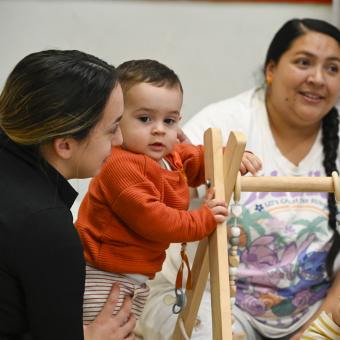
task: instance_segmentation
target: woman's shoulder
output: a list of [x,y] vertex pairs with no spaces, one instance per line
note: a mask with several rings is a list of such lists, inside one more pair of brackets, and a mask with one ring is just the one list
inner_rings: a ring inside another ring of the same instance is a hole
[[22,226],[24,228],[27,221],[30,216],[39,216],[41,212],[46,216],[52,214],[56,211],[60,214],[69,214],[69,208],[75,200],[77,193],[63,176],[49,166],[45,167],[24,162],[8,158],[6,163],[2,164],[0,175],[0,190],[2,194],[0,196],[0,215],[2,215],[2,222],[12,226],[16,225],[20,231]]
[[248,113],[255,103],[260,98],[261,90],[257,88],[253,88],[253,89],[243,92],[233,97],[229,98],[210,104],[200,111],[197,115],[203,114],[207,114],[209,112],[213,112],[217,115],[221,114],[225,115],[226,111],[231,114],[236,113],[236,114],[243,113]]
[[254,116],[264,107],[263,97],[263,90],[260,88],[254,88],[230,98],[211,104],[207,106],[191,118],[183,127],[184,131],[193,143],[202,143],[203,134],[206,129],[210,127],[215,128],[221,128],[225,133],[231,130],[247,131]]

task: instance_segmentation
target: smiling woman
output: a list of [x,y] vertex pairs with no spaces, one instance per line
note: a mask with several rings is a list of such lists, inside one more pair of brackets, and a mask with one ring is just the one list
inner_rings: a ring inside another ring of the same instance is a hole
[[[329,113],[339,97],[340,89],[340,44],[331,36],[313,31],[306,31],[306,33],[296,39],[288,50],[283,54],[279,60],[272,59],[269,54],[266,64],[266,78],[268,86],[266,102],[271,129],[276,142],[284,156],[291,160],[294,164],[298,164],[311,147],[318,133],[321,120]],[[287,143],[285,130],[293,133],[293,129],[303,135],[304,141],[297,149]]]

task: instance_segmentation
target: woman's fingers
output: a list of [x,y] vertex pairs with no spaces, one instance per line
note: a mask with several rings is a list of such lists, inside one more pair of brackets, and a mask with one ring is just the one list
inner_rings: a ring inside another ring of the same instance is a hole
[[[132,319],[133,328],[129,330],[131,331],[134,327],[136,322],[136,319],[134,315],[132,314],[131,313],[132,302],[130,297],[128,296],[125,297],[125,298],[122,306],[118,313],[115,316],[115,317],[120,324],[120,325],[124,324],[124,326],[130,322]],[[129,333],[128,331],[127,334]]]
[[136,317],[132,314],[131,313],[129,318],[123,326],[121,326],[121,331],[123,335],[126,339],[135,339],[134,333],[133,331],[136,325]]
[[247,174],[245,173],[249,172],[253,175],[256,175],[257,172],[262,169],[262,163],[259,158],[255,155],[249,152],[245,152],[243,155],[242,160],[240,167],[240,170],[242,174]]
[[134,340],[135,338],[133,331],[136,325],[136,317],[131,312],[132,302],[130,297],[125,297],[124,301],[121,308],[117,314],[113,316],[113,312],[119,299],[120,291],[120,284],[114,283],[107,300],[102,310],[91,324],[84,326],[84,336],[85,340],[122,340],[126,339],[130,340]]
[[119,284],[115,283],[112,286],[112,288],[107,300],[101,312],[99,313],[97,318],[104,318],[106,319],[112,317],[112,314],[118,301],[119,296],[120,292],[120,288]]

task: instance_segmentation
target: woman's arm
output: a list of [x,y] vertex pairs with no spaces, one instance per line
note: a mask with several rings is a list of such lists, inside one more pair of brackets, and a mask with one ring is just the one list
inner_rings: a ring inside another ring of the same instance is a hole
[[302,327],[299,330],[294,336],[292,336],[290,340],[299,340],[303,333],[312,323],[319,315],[322,311],[329,312],[331,312],[338,302],[338,298],[340,294],[340,272],[338,272],[332,284],[327,293],[327,295],[320,307],[310,320]]
[[15,235],[17,244],[16,251],[11,260],[16,261],[12,267],[17,273],[20,284],[22,286],[29,331],[35,340],[55,340],[66,339],[83,340],[82,313],[83,294],[85,278],[85,266],[79,237],[72,223],[72,217],[66,207],[60,207],[45,209],[22,219],[23,228],[20,228],[20,234]]
[[115,285],[102,311],[94,321],[83,329],[82,316],[83,292],[85,277],[85,267],[79,237],[72,223],[72,217],[65,218],[68,214],[64,209],[47,209],[26,220],[26,231],[16,239],[20,242],[20,255],[18,263],[23,284],[29,320],[30,333],[35,340],[58,340],[62,339],[83,340],[85,335],[85,340],[134,340],[133,330],[136,322],[135,317],[131,315],[131,302],[129,298],[126,299],[120,311],[116,316],[111,316],[119,294],[119,286]]

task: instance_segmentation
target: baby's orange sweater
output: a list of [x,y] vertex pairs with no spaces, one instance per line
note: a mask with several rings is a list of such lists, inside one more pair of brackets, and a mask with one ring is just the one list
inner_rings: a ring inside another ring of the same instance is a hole
[[160,271],[165,257],[165,251],[171,242],[187,242],[201,239],[208,235],[215,229],[216,225],[213,215],[206,205],[202,205],[199,209],[192,211],[187,211],[189,204],[189,193],[188,186],[197,186],[204,183],[204,168],[203,147],[186,144],[179,144],[172,153],[165,158],[171,165],[172,171],[164,169],[156,162],[147,156],[130,152],[119,147],[113,149],[111,154],[98,175],[92,179],[88,192],[81,203],[76,224],[84,247],[85,260],[98,269],[116,273],[139,273],[153,278],[156,272]]

